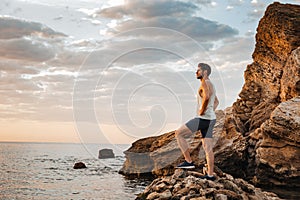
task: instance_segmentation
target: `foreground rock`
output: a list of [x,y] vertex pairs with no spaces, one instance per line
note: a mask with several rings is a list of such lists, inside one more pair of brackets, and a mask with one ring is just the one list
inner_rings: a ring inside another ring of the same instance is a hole
[[[153,176],[169,175],[174,173],[174,167],[184,160],[180,150],[178,146],[177,141],[174,135],[174,131],[171,132],[167,133],[160,136],[152,137],[141,139],[133,143],[131,147],[126,151],[124,152],[126,159],[122,169],[118,172],[127,176]],[[198,166],[203,165],[205,156],[201,147],[201,136],[199,132],[189,138],[185,138],[191,143],[190,148],[191,156],[195,162],[195,165]],[[223,111],[217,111],[217,122],[214,130],[215,138],[215,143],[217,142],[219,134],[223,128],[224,122],[224,116],[225,116]]]
[[99,151],[98,158],[100,159],[115,158],[115,156],[112,149],[102,149],[100,150]]
[[229,199],[238,200],[261,199],[268,200],[275,200],[280,199],[275,193],[265,192],[258,188],[256,188],[242,179],[235,179],[230,175],[223,173],[219,173],[216,180],[212,181],[198,178],[201,174],[197,172],[188,171],[180,169],[177,169],[173,175],[161,178],[156,179],[148,186],[146,188],[143,193],[139,194],[136,200],[141,200],[164,199],[183,200],[187,199],[196,200],[203,200],[208,199],[225,200]]

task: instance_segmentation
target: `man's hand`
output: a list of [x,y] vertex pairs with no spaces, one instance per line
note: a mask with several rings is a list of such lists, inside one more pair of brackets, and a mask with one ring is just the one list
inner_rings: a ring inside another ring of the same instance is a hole
[[205,110],[201,109],[200,109],[198,114],[200,115],[200,116],[205,114]]

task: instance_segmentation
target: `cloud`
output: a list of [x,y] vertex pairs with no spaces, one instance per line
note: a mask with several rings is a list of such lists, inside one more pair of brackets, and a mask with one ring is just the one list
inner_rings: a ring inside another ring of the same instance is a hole
[[[193,115],[196,103],[194,98],[193,89],[198,87],[198,82],[194,78],[194,63],[200,59],[209,59],[204,52],[212,48],[215,41],[226,41],[230,44],[242,44],[242,40],[235,42],[229,39],[237,34],[237,31],[229,26],[198,17],[194,13],[200,8],[188,2],[170,1],[164,0],[159,3],[134,1],[124,6],[118,6],[105,9],[106,16],[113,15],[114,19],[119,14],[113,13],[111,9],[116,9],[121,14],[114,28],[107,31],[115,35],[106,40],[100,41],[86,40],[74,41],[70,38],[62,36],[57,31],[45,28],[46,26],[37,23],[14,19],[17,25],[12,28],[15,32],[11,37],[7,36],[10,32],[9,28],[3,28],[0,44],[6,48],[0,54],[2,59],[0,63],[1,83],[0,93],[5,98],[0,103],[2,113],[6,113],[8,118],[18,118],[43,121],[51,120],[58,121],[73,121],[73,105],[78,105],[82,115],[87,115],[87,119],[91,119],[89,114],[96,112],[98,117],[106,123],[114,123],[112,113],[117,115],[119,122],[125,124],[131,120],[128,116],[127,104],[129,99],[132,104],[128,105],[134,121],[142,126],[149,124],[157,127],[164,126],[160,123],[165,119],[173,123],[181,123],[180,118]],[[233,50],[226,46],[212,54],[220,57]],[[78,98],[72,103],[72,95],[75,83],[80,85],[78,92]],[[133,12],[137,5],[141,5],[141,12]],[[237,54],[231,54],[230,60],[235,61]],[[175,113],[182,108],[182,115]],[[148,116],[152,116],[153,124],[149,120]],[[138,129],[146,132],[148,128]],[[158,28],[144,28],[149,26]],[[0,114],[3,119],[5,114]]]
[[194,0],[193,2],[197,4],[203,5],[207,6],[205,5],[210,5],[214,2],[211,0]]
[[[51,120],[60,121],[68,121],[72,120],[72,106],[71,97],[73,86],[73,79],[76,73],[72,72],[77,69],[72,65],[60,66],[56,66],[56,64],[69,62],[72,59],[67,60],[63,55],[68,53],[68,43],[65,36],[41,24],[7,17],[1,17],[0,22],[0,47],[1,45],[0,54],[1,59],[0,64],[0,95],[1,93],[0,107],[1,111],[0,118],[9,120],[21,119],[43,121]],[[56,63],[50,61],[57,59],[60,54],[61,61]],[[74,51],[81,49],[74,44]]]
[[[0,118],[10,120],[20,119],[42,121],[72,121],[72,104],[71,100],[72,95],[73,81],[72,76],[59,74],[55,75],[43,75],[45,70],[46,69],[39,69],[22,66],[14,65],[14,63],[8,64],[6,63],[7,68],[1,68],[0,93],[1,94],[0,107],[1,111]],[[68,113],[68,117],[66,117],[66,113]]]
[[124,22],[119,23],[114,29],[110,31],[113,33],[118,33],[133,29],[141,28],[146,27],[157,27],[169,29],[177,31],[187,35],[200,41],[213,41],[222,39],[227,37],[231,37],[238,34],[237,30],[232,28],[229,26],[201,18],[201,17],[180,18],[166,17],[161,17],[157,18],[153,18],[146,20],[142,21],[133,19],[134,20],[128,20]]
[[[128,1],[127,4],[103,9],[96,13],[101,17],[106,17],[115,19],[119,19],[115,27],[108,29],[107,33],[114,35],[126,31],[139,28],[150,27],[157,27],[175,30],[203,42],[204,41],[214,41],[233,36],[238,34],[237,30],[227,25],[222,24],[199,17],[195,16],[195,13],[201,8],[190,2],[185,2],[165,0],[161,1],[145,1],[135,0],[133,1]],[[148,32],[149,38],[150,36]]]
[[[235,37],[237,38],[232,38],[224,40],[222,45],[218,48],[210,51],[209,53],[214,55],[212,57],[214,58],[217,63],[219,61],[218,60],[222,62],[226,61],[231,62],[238,62],[242,60],[250,60],[251,58],[251,54],[252,54],[254,50],[254,46],[255,42],[253,37]],[[227,68],[230,69],[232,68]]]
[[5,39],[20,38],[24,36],[37,35],[39,35],[45,37],[51,37],[66,36],[65,34],[58,32],[55,31],[39,23],[34,22],[30,22],[23,20],[13,18],[5,16],[0,16],[0,39]]
[[[186,2],[177,1],[163,0],[157,1],[135,0],[130,0],[124,5],[107,8],[100,10],[97,14],[104,17],[119,19],[128,16],[134,18],[141,19],[145,19],[168,16],[171,17],[180,17],[194,14],[194,12],[199,8],[193,4]],[[137,10],[138,7],[138,12]]]
[[54,57],[55,56],[55,52],[53,48],[52,48],[50,44],[31,40],[30,38],[22,38],[18,39],[12,39],[4,41],[4,40],[0,41],[0,47],[1,45],[0,54],[2,58],[15,59],[40,62],[48,60]]
[[59,32],[53,30],[42,24],[34,22],[27,21],[6,16],[0,16],[0,43],[1,47],[0,52],[0,57],[3,59],[7,59],[20,60],[23,62],[43,62],[55,58],[55,57],[59,50],[61,50],[61,45],[64,45],[63,41],[67,36]]

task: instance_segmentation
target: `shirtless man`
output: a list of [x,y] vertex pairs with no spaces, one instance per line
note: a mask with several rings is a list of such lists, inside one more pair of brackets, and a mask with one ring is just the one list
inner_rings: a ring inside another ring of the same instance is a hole
[[200,178],[205,178],[209,180],[215,180],[215,177],[213,176],[214,164],[213,141],[212,136],[213,132],[213,128],[216,122],[216,118],[215,111],[219,103],[214,85],[212,83],[209,78],[211,71],[211,67],[207,64],[203,63],[199,63],[197,68],[196,75],[197,79],[200,79],[201,85],[198,91],[197,96],[198,103],[197,116],[189,121],[185,124],[175,131],[175,136],[177,140],[179,146],[184,156],[185,161],[177,166],[177,168],[183,168],[188,169],[195,168],[190,155],[188,144],[184,138],[184,136],[192,134],[200,130],[202,135],[202,144],[205,152],[208,168],[207,175]]

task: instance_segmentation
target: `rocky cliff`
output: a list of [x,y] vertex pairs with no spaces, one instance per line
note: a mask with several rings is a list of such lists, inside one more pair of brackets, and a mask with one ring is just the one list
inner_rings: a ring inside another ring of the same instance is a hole
[[[221,150],[217,150],[218,154],[218,166],[227,172],[239,177],[246,178],[260,185],[287,185],[290,187],[300,187],[300,104],[299,99],[300,92],[299,88],[300,82],[300,6],[286,4],[274,3],[268,7],[263,18],[261,19],[257,29],[255,50],[253,54],[253,63],[248,65],[244,75],[245,79],[245,83],[237,101],[233,105],[231,111],[227,113],[225,127],[224,138],[229,138],[229,143],[233,143],[231,150],[222,151],[221,148],[224,142],[219,144]],[[234,160],[234,164],[229,164]]]
[[233,105],[234,116],[238,120],[237,127],[239,131],[244,134],[260,127],[262,123],[269,119],[271,113],[277,105],[298,95],[296,90],[300,80],[299,73],[299,49],[297,49],[300,45],[300,6],[294,5],[274,3],[268,7],[263,18],[260,21],[257,29],[255,50],[253,54],[253,63],[248,65],[244,75],[245,79],[245,83],[237,101]]
[[[218,112],[218,123],[214,131],[215,137],[215,163],[221,170],[238,178],[246,179],[256,185],[270,187],[276,186],[294,188],[300,188],[300,58],[300,5],[273,3],[267,9],[264,16],[261,20],[257,29],[255,50],[253,54],[253,63],[248,65],[244,75],[245,83],[239,95],[239,99],[228,110]],[[182,160],[173,132],[158,137],[148,138],[137,141],[125,152],[127,160],[120,172],[126,175],[152,174],[157,175],[171,175],[174,171],[174,166]],[[192,143],[191,152],[199,168],[205,163],[205,156],[199,151],[201,144],[198,136],[189,139]],[[159,164],[164,160],[163,165]]]

